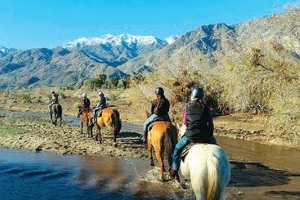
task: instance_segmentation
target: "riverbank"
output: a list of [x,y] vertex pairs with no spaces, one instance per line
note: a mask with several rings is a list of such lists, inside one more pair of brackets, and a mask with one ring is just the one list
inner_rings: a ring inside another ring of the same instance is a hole
[[[123,123],[128,123],[136,125],[140,127],[139,131],[123,127],[117,140],[118,146],[116,149],[112,144],[112,136],[104,127],[104,143],[101,145],[92,138],[88,138],[85,134],[80,134],[80,127],[69,125],[67,120],[64,118],[62,127],[56,127],[51,124],[47,111],[48,97],[36,92],[24,97],[24,94],[12,93],[0,93],[3,100],[1,110],[10,111],[10,115],[2,115],[0,119],[1,121],[0,146],[8,148],[23,149],[28,149],[34,151],[39,151],[52,152],[62,154],[82,154],[91,155],[104,154],[110,156],[145,158],[147,157],[147,151],[143,148],[141,136],[142,134],[142,125],[145,119],[145,114],[144,110],[148,109],[148,102],[137,101],[131,98],[142,99],[141,97],[130,94],[129,91],[114,91],[109,93],[105,91],[109,99],[108,103],[119,111]],[[284,146],[288,148],[300,148],[300,140],[295,136],[285,136],[279,137],[273,134],[264,132],[264,122],[262,117],[257,115],[243,114],[238,114],[234,115],[224,116],[214,118],[215,130],[215,135],[225,136],[231,138],[258,142],[262,144]],[[63,94],[64,98],[60,98],[60,103],[63,107],[63,115],[76,119],[80,97],[80,91],[68,91]],[[14,112],[32,112],[41,113],[44,117],[25,116],[20,116]],[[97,92],[89,94],[92,104],[97,101]]]

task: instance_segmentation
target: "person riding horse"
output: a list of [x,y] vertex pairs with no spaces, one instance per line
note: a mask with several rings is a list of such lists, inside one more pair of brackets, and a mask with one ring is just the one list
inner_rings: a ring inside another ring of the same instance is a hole
[[192,90],[191,97],[191,102],[187,106],[184,111],[184,117],[183,122],[187,128],[185,134],[179,141],[176,145],[173,153],[172,162],[172,166],[170,170],[171,175],[175,180],[179,181],[179,177],[178,172],[180,165],[180,155],[182,151],[189,143],[193,142],[198,143],[202,143],[217,144],[215,137],[213,136],[214,124],[213,126],[212,114],[210,109],[205,103],[203,99],[204,95],[204,92],[202,88],[197,87]]
[[156,119],[161,118],[167,121],[171,122],[171,120],[168,113],[169,111],[170,105],[169,100],[165,97],[163,88],[159,87],[157,87],[155,91],[155,93],[157,97],[156,99],[152,101],[151,108],[151,112],[149,117],[145,120],[143,130],[144,128],[144,141],[145,147],[147,146],[148,128],[149,127],[151,123],[153,123]]
[[49,104],[48,105],[48,109],[50,114],[54,113],[53,112],[53,108],[52,108],[54,104],[59,104],[58,97],[58,93],[56,93],[53,89],[51,92],[52,97],[51,95],[51,100]]
[[82,96],[81,105],[79,109],[77,118],[79,118],[84,108],[90,108],[90,100],[88,98],[86,93],[83,93]]
[[93,118],[95,124],[97,117],[98,113],[101,113],[102,110],[107,107],[106,101],[106,97],[105,97],[103,92],[101,91],[99,94],[100,99],[99,100],[99,101],[96,106],[93,110]]

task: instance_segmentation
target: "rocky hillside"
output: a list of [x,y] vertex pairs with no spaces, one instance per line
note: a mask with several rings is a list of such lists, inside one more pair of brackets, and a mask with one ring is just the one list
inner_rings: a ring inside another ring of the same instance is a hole
[[[258,62],[255,58],[262,52],[276,58],[284,56],[292,62],[299,62],[300,58],[300,21],[295,19],[300,19],[300,14],[299,10],[289,12],[278,15],[268,16],[242,23],[229,26],[223,23],[218,24],[204,25],[183,35],[171,44],[151,36],[147,37],[122,35],[115,37],[108,35],[105,36],[105,42],[101,39],[89,40],[83,39],[52,49],[41,48],[9,53],[0,59],[0,89],[4,89],[9,88],[14,89],[38,86],[40,85],[55,86],[73,86],[81,83],[85,80],[97,76],[102,73],[108,75],[108,78],[115,77],[120,78],[142,72],[159,70],[160,69],[167,70],[167,74],[178,78],[184,68],[191,71],[204,67],[212,68],[216,66],[225,65],[239,65],[249,61]],[[263,66],[263,62],[258,64]]]

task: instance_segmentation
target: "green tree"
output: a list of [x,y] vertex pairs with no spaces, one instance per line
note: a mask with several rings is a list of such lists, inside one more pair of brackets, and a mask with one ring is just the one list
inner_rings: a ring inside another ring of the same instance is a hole
[[112,86],[117,87],[119,82],[119,79],[117,78],[112,78],[111,81]]
[[130,80],[130,78],[129,77],[125,77],[122,79],[122,83],[124,88],[125,89],[129,88]]

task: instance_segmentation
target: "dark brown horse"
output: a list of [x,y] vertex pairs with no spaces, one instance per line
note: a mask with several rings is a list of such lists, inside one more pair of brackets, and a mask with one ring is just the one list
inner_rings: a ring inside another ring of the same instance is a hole
[[96,135],[95,139],[101,143],[102,143],[103,138],[102,137],[101,128],[106,127],[107,127],[109,131],[113,134],[113,142],[114,146],[117,146],[116,139],[121,129],[121,121],[119,111],[110,107],[106,107],[108,108],[103,109],[100,116],[97,117],[96,126],[98,131],[96,134]]
[[[62,122],[62,106],[59,104],[53,104],[52,106],[52,110],[54,111],[50,111],[50,118],[52,122],[53,125],[57,126],[57,125],[61,126]],[[54,115],[54,120],[52,116],[52,115]],[[59,122],[59,124],[56,123]]]
[[81,122],[81,134],[83,134],[83,123],[87,124],[86,125],[86,133],[88,137],[92,137],[92,124],[91,122],[93,117],[93,113],[91,108],[83,108],[83,109],[80,116],[79,117],[79,118]]
[[164,174],[165,169],[164,160],[164,155],[166,155],[168,161],[169,167],[171,167],[172,161],[171,153],[172,154],[174,149],[177,142],[177,135],[178,137],[177,129],[172,123],[165,121],[158,121],[154,122],[150,129],[148,133],[148,137],[147,141],[148,147],[148,151],[150,158],[151,165],[154,166],[153,153],[153,149],[155,152],[156,158],[158,163],[160,167],[160,180],[165,181]]

